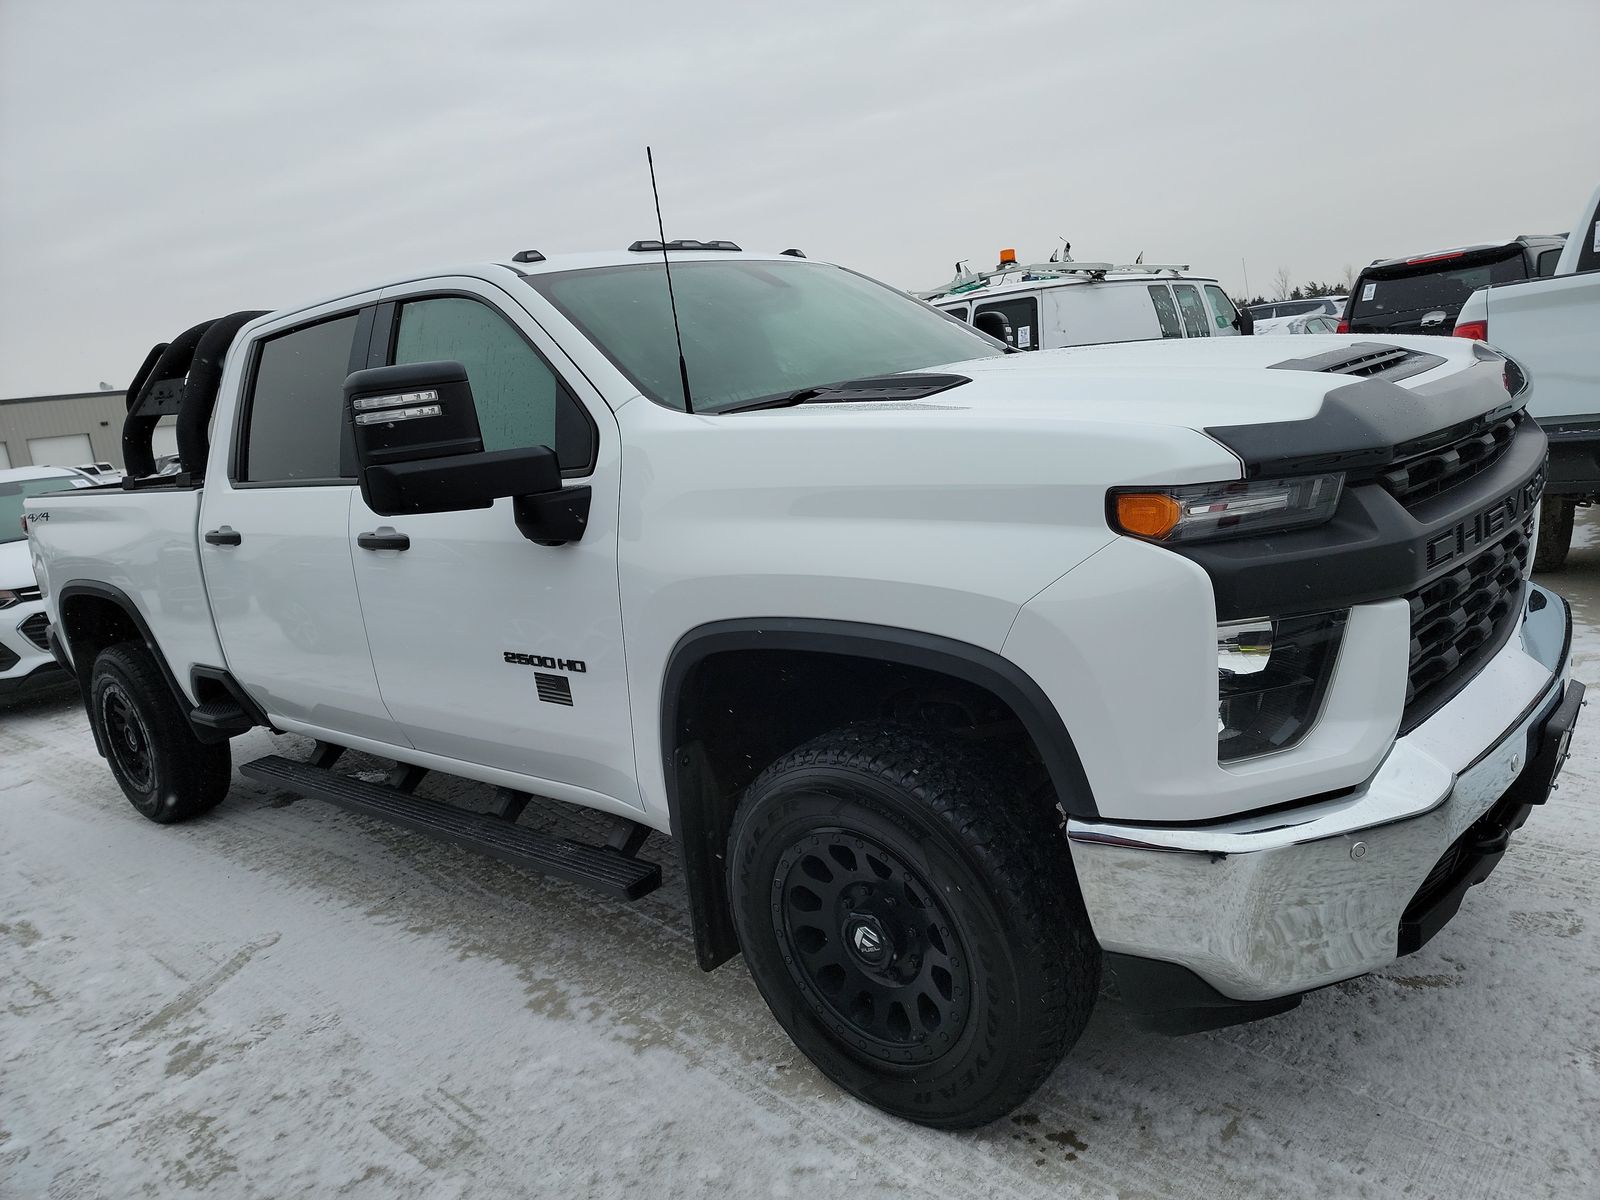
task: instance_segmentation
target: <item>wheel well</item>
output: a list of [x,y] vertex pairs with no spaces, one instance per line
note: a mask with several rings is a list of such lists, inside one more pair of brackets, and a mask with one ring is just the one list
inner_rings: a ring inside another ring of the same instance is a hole
[[827,731],[860,720],[890,720],[1001,746],[1021,767],[1026,801],[1093,814],[1093,800],[1075,751],[1057,715],[1030,680],[997,657],[969,647],[953,654],[944,639],[919,637],[913,643],[877,644],[865,637],[824,635],[811,647],[808,636],[778,633],[769,621],[756,630],[727,630],[690,649],[681,643],[668,670],[663,716],[664,755],[673,830],[683,852],[700,966],[708,971],[738,952],[726,888],[726,844],[736,806],[746,787],[765,767],[790,750]]
[[91,594],[64,596],[60,606],[62,634],[79,679],[86,683],[92,670],[95,658],[107,647],[122,641],[135,641],[143,644],[145,639],[134,619],[122,605],[106,596]]

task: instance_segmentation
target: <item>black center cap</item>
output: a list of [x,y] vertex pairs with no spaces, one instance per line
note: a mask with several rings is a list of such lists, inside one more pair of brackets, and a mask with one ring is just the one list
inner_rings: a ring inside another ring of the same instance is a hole
[[856,957],[869,965],[882,966],[892,954],[892,945],[884,929],[875,917],[853,917],[847,922],[845,930],[847,943]]

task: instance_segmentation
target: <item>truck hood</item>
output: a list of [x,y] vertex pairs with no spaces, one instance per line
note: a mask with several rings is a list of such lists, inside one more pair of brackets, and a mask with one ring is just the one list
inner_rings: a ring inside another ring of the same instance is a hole
[[[1023,353],[953,364],[937,369],[968,377],[972,382],[917,401],[803,405],[814,410],[850,408],[880,411],[902,408],[966,411],[980,419],[1006,418],[1159,424],[1197,429],[1306,420],[1317,415],[1328,392],[1359,381],[1361,377],[1306,369],[1271,369],[1283,364],[1374,341],[1371,337],[1311,335],[1287,339],[1240,337],[1124,343]],[[1422,388],[1481,363],[1464,339],[1413,337],[1381,339],[1382,343],[1434,356],[1443,361],[1397,384],[1406,389]]]
[[36,585],[30,549],[27,538],[0,543],[0,588],[11,589],[21,587],[31,587]]

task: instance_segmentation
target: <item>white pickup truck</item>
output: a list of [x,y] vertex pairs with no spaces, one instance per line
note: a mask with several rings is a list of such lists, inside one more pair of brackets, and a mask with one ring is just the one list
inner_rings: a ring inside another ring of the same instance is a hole
[[1480,288],[1467,299],[1456,319],[1454,335],[1487,342],[1509,354],[1534,384],[1529,410],[1544,429],[1550,442],[1550,462],[1535,564],[1542,571],[1563,567],[1570,546],[1576,507],[1600,500],[1600,190],[1596,188],[1569,234],[1552,275]]
[[[1021,354],[916,300],[836,266],[715,243],[651,242],[613,253],[506,261],[398,281],[292,310],[219,318],[153,350],[130,390],[124,483],[29,500],[26,522],[58,656],[78,677],[98,748],[136,809],[161,823],[205,813],[230,787],[229,737],[257,725],[314,738],[308,759],[258,758],[242,773],[630,899],[657,886],[660,866],[640,855],[652,830],[676,839],[703,968],[742,954],[777,1019],[824,1073],[873,1105],[935,1127],[993,1121],[1029,1095],[1078,1037],[1103,987],[1164,1029],[1207,1028],[1291,1009],[1303,993],[1386,965],[1434,936],[1553,785],[1582,696],[1569,671],[1567,604],[1527,579],[1547,445],[1501,355],[1452,339],[1205,339]],[[557,839],[516,822],[532,796],[614,816],[608,845]],[[491,812],[470,812],[413,794],[426,770],[482,782]],[[152,476],[150,429],[176,413],[181,471]],[[335,769],[345,748],[395,763],[386,785]]]

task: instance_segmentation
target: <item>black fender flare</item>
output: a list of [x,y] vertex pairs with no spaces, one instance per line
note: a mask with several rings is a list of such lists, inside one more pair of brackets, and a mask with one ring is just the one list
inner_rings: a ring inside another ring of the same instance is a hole
[[722,652],[752,649],[791,650],[871,659],[924,668],[967,681],[994,694],[1016,714],[1035,744],[1064,810],[1071,816],[1093,819],[1100,815],[1082,762],[1067,728],[1043,689],[1019,666],[993,651],[938,635],[859,622],[805,618],[765,618],[711,622],[688,631],[673,645],[663,677],[660,706],[663,769],[671,829],[682,853],[699,965],[709,971],[738,952],[728,911],[724,867],[725,831],[695,785],[699,766],[681,738],[683,696],[692,670],[709,657]]
[[[57,591],[57,611],[63,619],[52,631],[70,664],[65,663],[77,679],[87,713],[90,701],[89,688],[93,660],[72,645],[71,631],[65,618],[71,600],[78,597],[92,597],[110,603],[120,610],[137,632],[145,648],[156,663],[180,710],[188,717],[197,737],[204,742],[223,740],[215,729],[195,722],[192,717],[197,707],[184,691],[142,614],[127,593],[114,585],[94,580],[78,580],[66,584]],[[226,672],[218,668],[195,666],[194,677],[215,679],[236,696],[257,724],[269,725],[265,714],[261,713]],[[90,725],[99,751],[104,757],[105,749],[92,719]]]

